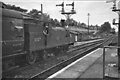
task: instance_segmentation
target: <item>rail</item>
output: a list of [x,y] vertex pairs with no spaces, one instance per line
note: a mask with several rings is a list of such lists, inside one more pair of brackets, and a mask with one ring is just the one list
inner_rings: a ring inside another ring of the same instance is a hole
[[[85,45],[76,46],[76,49],[74,46],[75,49],[69,52],[68,51],[66,55],[68,55],[68,54],[72,56],[70,57],[68,57],[68,58],[64,60],[64,59],[61,60],[61,57],[59,61],[62,61],[59,63],[54,65],[50,67],[45,69],[46,70],[43,70],[39,71],[34,73],[36,74],[32,74],[32,72],[30,75],[26,74],[26,75],[21,74],[22,70],[21,68],[20,71],[20,72],[18,72],[20,70],[17,71],[17,69],[16,72],[11,71],[13,72],[11,73],[13,74],[7,76],[10,77],[8,76],[12,77],[19,78],[20,75],[20,78],[23,78],[27,76],[27,78],[31,79],[36,78],[46,78],[52,74],[56,72],[58,71],[56,70],[59,70],[72,62],[85,55],[89,52],[90,52],[95,49],[102,46],[102,45],[106,45],[105,44],[104,42],[108,42],[106,41],[110,42],[108,41],[112,39],[108,38],[104,40],[100,40],[93,42],[90,44],[87,43],[86,45],[84,44]],[[70,54],[74,52],[76,54]],[[16,73],[17,72],[19,73],[17,76]],[[76,53],[81,52],[78,54]],[[14,75],[14,74],[15,73],[15,76]],[[24,71],[24,68],[23,69]]]
[[[81,54],[78,54],[66,60],[61,62],[54,66],[53,66],[46,70],[42,72],[37,74],[37,75],[32,76],[30,80],[34,78],[44,78],[45,79],[51,75],[64,67],[68,65],[72,62],[80,58],[81,57],[82,57],[87,54],[87,53],[92,51],[99,47],[99,46],[103,44],[101,43],[99,44],[97,44],[90,48],[81,52]],[[57,69],[58,69],[58,70],[57,71]]]

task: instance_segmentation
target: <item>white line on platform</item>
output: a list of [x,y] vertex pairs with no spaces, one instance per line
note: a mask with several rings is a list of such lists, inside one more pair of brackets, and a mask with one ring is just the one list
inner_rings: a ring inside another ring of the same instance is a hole
[[88,56],[96,51],[100,49],[100,48],[97,49],[88,54],[77,60],[72,63],[64,68],[60,70],[54,74],[48,77],[46,80],[50,80],[48,79],[53,78],[67,69],[78,62],[79,61]]

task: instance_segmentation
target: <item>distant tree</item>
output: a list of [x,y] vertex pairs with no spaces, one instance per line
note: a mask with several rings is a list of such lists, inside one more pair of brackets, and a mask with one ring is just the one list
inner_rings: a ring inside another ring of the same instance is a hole
[[78,22],[78,26],[76,27],[80,28],[81,26],[80,22]]
[[117,33],[115,32],[115,28],[112,28],[111,31],[112,35],[113,34]]
[[54,22],[55,26],[61,26],[60,22],[56,19],[54,19]]
[[104,22],[106,23],[102,24],[99,30],[101,31],[99,32],[110,32],[111,30],[111,26],[109,22]]
[[43,14],[40,16],[42,16],[42,20],[48,22],[50,22],[51,19],[49,14],[45,13],[41,13]]
[[29,12],[27,13],[30,15],[32,16],[30,17],[36,18],[40,18],[41,16],[41,14],[38,14],[42,12],[37,10],[38,9],[33,9]]
[[88,26],[84,23],[81,23],[81,27],[87,29],[87,27],[85,26]]
[[31,15],[32,18],[36,18],[42,21],[48,22],[52,20],[51,19],[50,16],[46,13],[41,13],[43,12],[36,10],[38,9],[32,9],[29,13],[28,11],[28,15]]
[[91,25],[90,24],[89,29],[94,30],[98,30],[100,26],[96,25]]
[[99,30],[100,26],[96,25],[95,28],[96,26],[96,30]]
[[49,18],[51,17],[46,13],[41,13],[41,11],[39,11],[36,9],[32,9],[28,14],[32,16],[30,17],[36,18],[42,21],[49,22],[53,27],[57,26],[61,26],[60,22],[56,19]]
[[52,26],[54,27],[55,25],[55,23],[53,19],[50,20]]

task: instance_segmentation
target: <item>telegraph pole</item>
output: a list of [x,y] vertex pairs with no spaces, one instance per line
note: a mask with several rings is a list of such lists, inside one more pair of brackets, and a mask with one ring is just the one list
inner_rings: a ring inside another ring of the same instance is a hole
[[43,5],[41,3],[41,12],[43,15]]
[[[118,48],[119,46],[120,47],[120,13],[119,16],[119,21],[118,34]],[[120,71],[120,49],[119,47],[117,53],[118,53],[118,68]],[[119,10],[119,12],[120,12],[120,11]]]
[[89,34],[89,19],[90,13],[88,13],[88,36]]
[[[119,19],[119,23],[115,23],[113,24],[118,24],[119,25],[118,28],[118,47],[117,51],[118,59],[118,68],[120,71],[120,47],[119,49],[120,45],[120,9],[117,9],[116,6],[116,1],[115,1],[113,6],[113,10],[111,11],[118,12]],[[119,0],[119,2],[120,2],[120,1]]]

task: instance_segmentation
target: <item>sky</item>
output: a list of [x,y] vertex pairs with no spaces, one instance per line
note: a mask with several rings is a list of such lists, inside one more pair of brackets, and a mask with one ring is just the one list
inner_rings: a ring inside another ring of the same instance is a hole
[[[113,3],[106,3],[106,0],[26,0],[27,1],[23,0],[0,0],[3,2],[7,4],[15,5],[28,10],[29,11],[33,9],[41,10],[41,6],[39,5],[43,4],[43,13],[45,13],[49,14],[51,18],[55,19],[55,18],[59,20],[64,19],[66,19],[64,15],[60,14],[61,7],[56,7],[56,4],[60,4],[64,1],[65,4],[70,4],[74,1],[75,5],[76,14],[75,14],[70,17],[77,21],[81,23],[85,23],[88,24],[88,18],[87,14],[90,13],[89,20],[90,18],[89,24],[92,25],[99,25],[99,26],[103,24],[105,22],[110,22],[111,26],[115,28],[116,28],[116,32],[117,31],[117,27],[116,25],[112,25],[112,22],[113,18],[119,19],[118,18],[118,14],[114,12],[112,12]],[[65,11],[70,11],[71,9],[71,7],[65,6]]]

